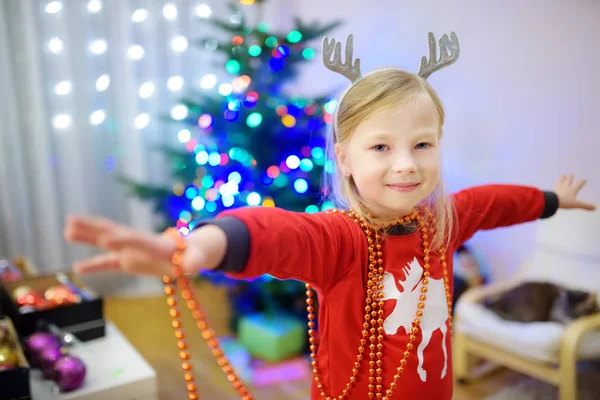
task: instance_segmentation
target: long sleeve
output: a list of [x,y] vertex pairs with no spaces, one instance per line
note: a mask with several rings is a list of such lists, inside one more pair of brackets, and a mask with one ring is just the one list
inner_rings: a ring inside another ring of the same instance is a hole
[[225,232],[228,239],[228,249],[222,264],[218,269],[233,278],[242,279],[254,278],[264,274],[269,274],[280,279],[298,279],[319,288],[325,289],[344,277],[354,265],[367,257],[366,241],[360,228],[349,218],[340,214],[318,213],[311,214],[287,211],[280,208],[260,207],[245,207],[223,212],[214,220],[203,222],[220,226]]
[[479,230],[487,230],[530,222],[540,218],[547,218],[553,215],[558,207],[558,199],[555,193],[542,191],[535,187],[512,185],[496,184],[477,186],[463,190],[454,194],[454,202],[457,216],[456,237],[456,245],[460,245],[469,239]]

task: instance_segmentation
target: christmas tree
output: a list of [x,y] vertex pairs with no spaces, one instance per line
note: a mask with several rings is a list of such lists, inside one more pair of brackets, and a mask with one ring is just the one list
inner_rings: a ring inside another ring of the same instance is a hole
[[[165,119],[178,124],[185,123],[187,127],[176,132],[181,146],[160,148],[169,161],[173,182],[168,187],[159,187],[122,178],[134,196],[153,202],[156,213],[163,217],[164,225],[156,228],[161,230],[168,226],[177,226],[185,235],[200,220],[211,217],[225,209],[243,206],[276,206],[295,211],[316,212],[332,206],[324,201],[320,189],[323,172],[333,167],[326,161],[324,131],[332,120],[335,104],[327,94],[314,98],[305,98],[288,94],[283,86],[296,78],[299,67],[316,58],[315,50],[324,34],[339,25],[338,21],[322,26],[316,23],[306,24],[296,18],[294,28],[287,32],[271,32],[265,23],[250,27],[235,3],[230,5],[232,16],[225,20],[210,18],[208,22],[228,35],[228,42],[208,36],[192,42],[205,51],[217,52],[225,57],[219,62],[231,79],[218,86],[218,94],[201,91],[185,96]],[[210,275],[213,281],[228,282],[235,309],[241,313],[243,304],[248,312],[265,307],[271,309],[279,304],[292,304],[296,295],[304,296],[304,286],[298,282],[283,282],[267,277],[251,282],[235,283]],[[253,6],[262,8],[262,1]],[[242,298],[244,294],[253,298]],[[304,313],[305,306],[298,311]]]

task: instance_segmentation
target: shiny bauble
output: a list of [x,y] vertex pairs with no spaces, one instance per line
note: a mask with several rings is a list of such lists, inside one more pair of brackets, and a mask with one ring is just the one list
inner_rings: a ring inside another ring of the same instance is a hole
[[7,369],[11,369],[17,367],[19,363],[18,359],[16,355],[12,349],[6,346],[0,348],[0,368]]
[[41,352],[48,348],[60,348],[61,346],[59,339],[53,335],[49,333],[43,332],[37,332],[30,336],[26,341],[26,350],[29,356],[29,360],[32,366],[39,367],[40,363],[39,359]]
[[55,363],[54,370],[55,371],[54,380],[61,390],[61,391],[66,392],[78,389],[83,385],[86,374],[86,367],[82,360],[73,356],[68,355],[61,358]]
[[47,347],[40,353],[39,358],[39,364],[44,376],[48,379],[54,379],[55,375],[55,366],[59,359],[61,359],[65,354],[61,348],[53,347]]

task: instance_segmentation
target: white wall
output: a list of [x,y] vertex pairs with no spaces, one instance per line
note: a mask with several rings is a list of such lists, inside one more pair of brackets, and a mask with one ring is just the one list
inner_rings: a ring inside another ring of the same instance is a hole
[[[306,20],[328,21],[341,17],[346,23],[331,34],[341,41],[350,33],[354,33],[355,56],[360,56],[363,73],[375,67],[391,65],[418,71],[421,56],[428,54],[427,31],[435,32],[436,37],[455,30],[461,43],[461,57],[456,64],[433,75],[430,80],[446,106],[445,151],[448,187],[453,190],[481,183],[518,183],[550,188],[561,173],[573,173],[590,181],[580,195],[600,204],[600,96],[600,52],[598,47],[600,42],[600,3],[596,1],[444,1],[436,0],[424,2],[389,0],[295,0],[293,9]],[[489,261],[494,278],[509,277],[531,248],[535,223],[490,232],[480,232],[470,243]],[[321,67],[320,56],[301,76],[296,88],[312,94],[316,89],[335,90],[346,85],[345,79]]]

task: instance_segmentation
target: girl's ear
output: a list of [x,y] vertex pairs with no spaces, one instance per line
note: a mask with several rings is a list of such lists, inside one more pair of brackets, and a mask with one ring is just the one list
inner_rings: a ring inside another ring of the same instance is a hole
[[335,143],[335,151],[337,163],[344,177],[350,177],[351,175],[350,169],[348,164],[348,160],[346,147],[341,145],[340,143]]

